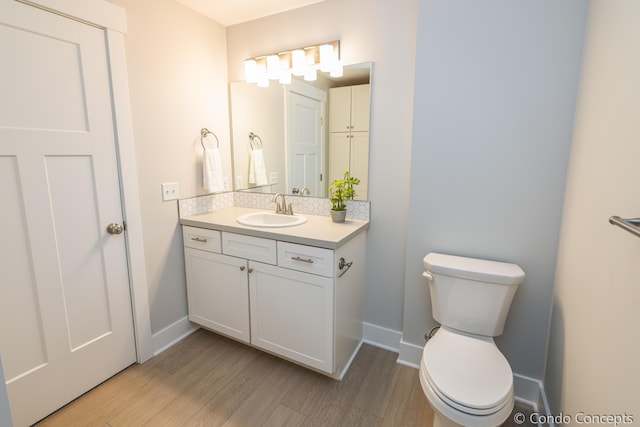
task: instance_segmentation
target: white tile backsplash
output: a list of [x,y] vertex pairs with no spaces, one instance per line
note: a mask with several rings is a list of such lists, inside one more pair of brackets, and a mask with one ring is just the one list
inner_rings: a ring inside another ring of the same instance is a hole
[[212,194],[179,200],[178,203],[180,217],[184,217],[204,213],[210,212],[214,210],[233,206],[233,192]]
[[[180,218],[212,211],[231,206],[270,210],[274,209],[273,194],[242,192],[226,192],[178,200]],[[294,213],[324,216],[329,216],[331,204],[327,198],[321,198],[286,195],[287,203],[292,203]],[[359,220],[370,220],[370,201],[348,201],[347,206],[347,218]]]

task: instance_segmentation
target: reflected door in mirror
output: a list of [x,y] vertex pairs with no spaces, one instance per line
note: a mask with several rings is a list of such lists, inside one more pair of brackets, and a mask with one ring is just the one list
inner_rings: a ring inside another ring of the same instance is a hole
[[324,168],[323,160],[324,144],[322,118],[324,114],[326,99],[326,92],[314,88],[301,85],[292,85],[291,89],[287,91],[287,143],[288,157],[287,192],[295,193],[295,189],[308,189],[310,194],[317,197],[324,197],[324,187],[322,183],[322,176]]

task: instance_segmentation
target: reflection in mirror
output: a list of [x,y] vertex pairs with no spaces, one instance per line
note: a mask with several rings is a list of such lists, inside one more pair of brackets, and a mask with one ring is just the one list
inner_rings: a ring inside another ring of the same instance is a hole
[[291,84],[285,85],[272,81],[269,87],[265,88],[244,81],[231,83],[230,88],[234,182],[234,190],[293,194],[326,197],[328,185],[335,179],[340,179],[345,170],[350,170],[352,175],[359,178],[361,182],[356,188],[356,200],[368,200],[368,169],[371,63],[344,66],[344,76],[339,78],[318,75],[318,80],[311,82],[305,81],[301,78],[294,78]]

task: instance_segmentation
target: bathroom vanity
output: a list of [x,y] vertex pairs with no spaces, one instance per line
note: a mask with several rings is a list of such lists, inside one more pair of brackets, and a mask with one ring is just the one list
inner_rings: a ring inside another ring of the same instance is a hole
[[248,208],[229,207],[182,218],[189,313],[190,320],[206,328],[338,379],[342,378],[362,342],[362,327],[366,234],[369,221],[348,220],[345,224],[334,224],[328,216],[307,215],[305,224],[288,227],[255,227],[239,224],[236,218],[260,210]]

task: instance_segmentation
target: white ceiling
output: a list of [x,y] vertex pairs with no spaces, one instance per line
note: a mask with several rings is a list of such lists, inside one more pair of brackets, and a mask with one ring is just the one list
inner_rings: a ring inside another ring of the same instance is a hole
[[325,0],[176,0],[176,1],[193,10],[215,21],[224,26],[228,26],[256,19],[320,2]]

